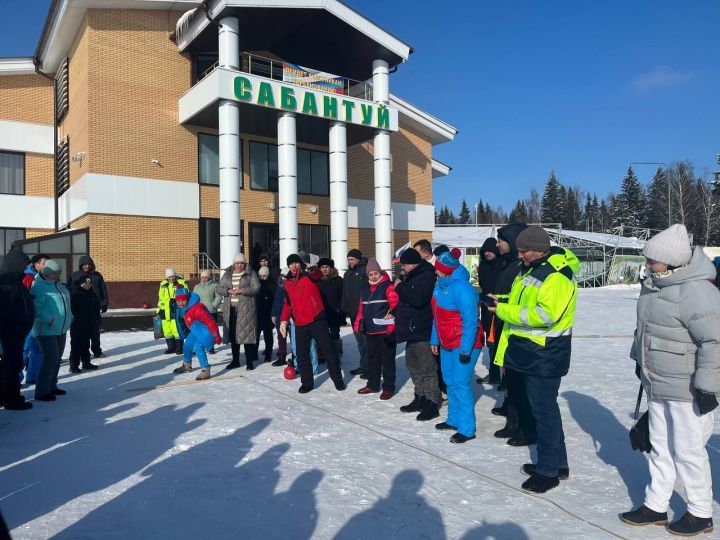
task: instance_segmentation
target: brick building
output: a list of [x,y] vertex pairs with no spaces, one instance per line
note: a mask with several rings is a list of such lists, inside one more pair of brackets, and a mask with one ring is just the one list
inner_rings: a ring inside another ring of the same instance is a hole
[[449,167],[433,159],[433,145],[453,140],[456,129],[390,93],[389,74],[411,54],[412,48],[337,0],[274,0],[260,4],[246,0],[113,0],[111,10],[103,0],[53,0],[34,58],[0,59],[0,248],[3,253],[18,240],[28,253],[47,252],[73,270],[80,255],[90,254],[109,282],[112,307],[133,307],[154,299],[157,283],[168,265],[189,277],[204,265],[226,266],[240,249],[251,259],[261,251],[270,251],[280,260],[297,251],[332,257],[343,270],[347,248],[358,247],[388,267],[393,250],[409,241],[433,235],[432,179],[449,173]]

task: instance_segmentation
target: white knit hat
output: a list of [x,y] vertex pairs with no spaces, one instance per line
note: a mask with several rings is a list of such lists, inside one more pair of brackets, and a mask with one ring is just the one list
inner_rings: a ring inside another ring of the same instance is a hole
[[692,250],[687,231],[684,225],[680,224],[675,224],[653,237],[644,245],[643,254],[647,259],[666,264],[672,267],[680,267],[685,265],[690,261],[692,254]]
[[260,276],[269,276],[270,274],[269,268],[267,267],[261,267],[260,269],[259,267],[258,274]]
[[177,276],[176,272],[174,268],[167,268],[165,271],[165,277],[168,278],[173,276]]
[[239,262],[246,263],[246,261],[245,257],[243,253],[239,253],[235,255],[233,259],[233,263]]
[[211,278],[211,274],[209,270],[203,270],[200,274],[201,279],[203,277]]

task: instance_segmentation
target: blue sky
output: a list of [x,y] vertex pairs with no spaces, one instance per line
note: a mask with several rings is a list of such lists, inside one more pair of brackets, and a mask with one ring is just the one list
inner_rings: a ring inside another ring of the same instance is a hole
[[[453,166],[451,175],[434,183],[434,203],[457,209],[463,195],[471,203],[480,198],[508,210],[534,186],[540,190],[552,168],[563,183],[603,195],[618,189],[629,162],[691,160],[700,175],[718,170],[714,155],[720,152],[720,39],[720,2],[704,0],[614,0],[594,1],[488,0],[436,2],[427,0],[347,0],[350,5],[414,47],[415,53],[391,78],[391,91],[460,129],[457,141],[436,147],[434,157]],[[0,19],[6,22],[0,37],[0,56],[33,55],[50,0],[1,0]],[[654,171],[654,166],[638,166],[637,173],[647,183]]]

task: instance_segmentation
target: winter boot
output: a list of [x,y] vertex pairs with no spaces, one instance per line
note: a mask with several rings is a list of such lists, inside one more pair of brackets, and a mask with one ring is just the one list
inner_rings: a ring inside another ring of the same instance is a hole
[[7,410],[16,410],[14,411],[28,410],[33,407],[32,403],[22,400],[12,400],[14,401],[4,402],[4,408]]
[[556,488],[559,484],[559,477],[550,477],[535,473],[520,486],[525,491],[533,493],[544,493],[551,489]]
[[456,426],[451,425],[446,422],[442,422],[435,425],[435,429],[440,430],[457,430]]
[[[531,476],[535,474],[536,468],[536,464],[526,463],[521,468],[521,472],[527,476]],[[558,468],[558,480],[567,480],[569,477],[569,468]]]
[[174,337],[172,338],[166,338],[167,349],[164,352],[164,354],[173,354],[175,351],[175,339]]
[[280,358],[279,358],[271,363],[271,365],[275,367],[284,366],[286,365],[286,361],[284,359]]
[[412,402],[406,405],[400,407],[400,411],[404,413],[418,412],[422,410],[425,402],[425,398],[415,394]]
[[71,355],[69,359],[69,372],[77,374],[81,373],[80,364],[79,359],[78,358]]
[[712,518],[699,518],[687,511],[681,519],[670,524],[667,529],[670,533],[681,536],[694,536],[699,534],[712,532],[714,528]]
[[177,374],[188,373],[192,371],[191,363],[189,362],[183,362],[179,367],[174,369],[172,373]]
[[498,430],[494,433],[494,437],[499,438],[509,439],[513,439],[518,438],[522,436],[518,426],[509,422],[508,422],[504,428]]
[[421,421],[428,421],[439,417],[439,408],[437,404],[431,401],[426,399],[422,409],[420,413],[416,416],[416,420]]
[[508,445],[515,447],[522,447],[531,445],[536,443],[536,439],[527,437],[521,432],[518,432],[515,436],[511,437],[507,442]]
[[98,366],[93,364],[92,364],[90,360],[86,361],[88,362],[83,362],[82,367],[83,370],[94,370],[98,369]]
[[175,354],[178,355],[182,355],[183,353],[183,340],[181,339],[176,338],[175,341]]
[[210,379],[211,375],[210,374],[210,369],[209,367],[207,368],[201,368],[200,372],[197,376],[195,380],[200,381]]
[[626,523],[634,526],[657,525],[665,526],[668,522],[667,513],[654,511],[644,505],[635,510],[623,513],[619,516],[621,520]]
[[504,401],[502,406],[493,408],[491,411],[492,414],[496,416],[507,416],[507,401]]
[[460,444],[464,443],[470,440],[476,439],[475,435],[471,436],[467,436],[460,433],[455,433],[450,439],[450,443]]

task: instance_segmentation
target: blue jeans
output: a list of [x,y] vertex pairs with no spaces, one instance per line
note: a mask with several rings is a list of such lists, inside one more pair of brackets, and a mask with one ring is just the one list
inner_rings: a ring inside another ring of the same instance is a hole
[[42,359],[42,352],[36,338],[30,332],[25,341],[23,351],[23,362],[26,371],[25,376],[25,380],[26,384],[32,384],[36,382]]
[[482,349],[474,349],[471,354],[470,363],[464,364],[459,361],[460,349],[451,350],[440,348],[440,358],[443,377],[447,386],[448,406],[448,414],[446,422],[451,425],[456,427],[458,433],[470,437],[475,435],[476,422],[475,413],[475,403],[472,383],[475,367]]
[[183,346],[183,352],[184,362],[188,363],[192,363],[192,356],[193,352],[196,354],[201,368],[209,368],[210,366],[208,362],[206,350],[204,345],[191,333],[185,340]]
[[[313,374],[318,374],[319,370],[319,366],[317,349],[317,343],[315,339],[310,339],[310,356],[313,372]],[[291,350],[296,359],[295,367],[299,370],[299,367],[297,363],[297,358],[298,356],[297,351],[295,331],[295,325],[291,322],[290,326],[291,344]]]
[[526,392],[532,413],[535,419],[537,434],[537,459],[536,472],[544,476],[557,477],[559,468],[568,468],[568,463],[562,421],[557,401],[558,394],[561,378],[545,378],[524,374]]
[[58,374],[60,366],[61,357],[64,350],[66,339],[66,334],[60,335],[38,336],[36,338],[42,352],[42,362],[39,371],[35,387],[35,397],[53,394],[57,388]]

